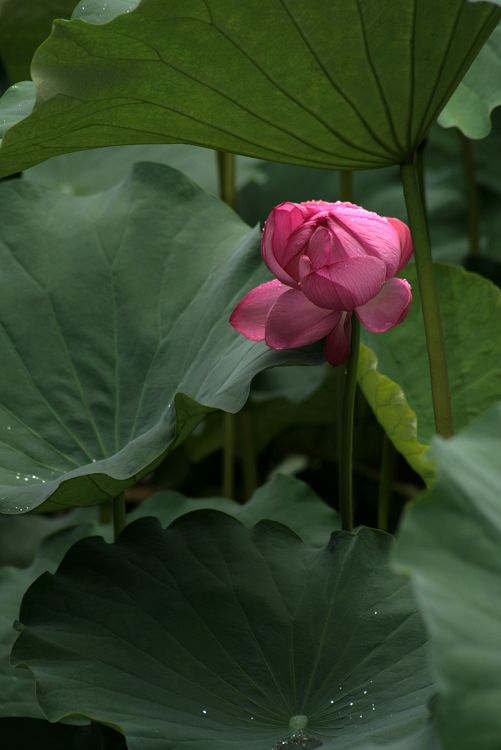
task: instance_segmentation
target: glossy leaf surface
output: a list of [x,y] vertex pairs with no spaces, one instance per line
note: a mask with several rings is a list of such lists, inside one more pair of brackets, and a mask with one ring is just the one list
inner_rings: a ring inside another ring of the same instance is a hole
[[[495,25],[500,12],[488,5],[474,5],[458,0],[437,3],[433,0],[335,0],[318,0],[311,7],[298,0],[252,0],[241,4],[230,0],[143,0],[137,9],[98,26],[77,20],[58,23],[48,42],[37,52],[32,69],[39,104],[32,115],[8,132],[0,153],[0,173],[16,172],[57,154],[90,148],[131,143],[188,142],[271,160],[331,168],[371,168],[404,162],[417,147]],[[388,36],[388,28],[398,28],[398,34]]]
[[22,605],[23,632],[14,650],[15,661],[28,664],[37,678],[40,702],[51,721],[75,712],[122,728],[130,750],[187,746],[191,750],[236,747],[245,750],[272,747],[290,733],[292,716],[307,715],[307,736],[322,742],[323,750],[387,747],[420,731],[427,714],[425,706],[431,687],[426,665],[424,633],[406,583],[390,572],[386,564],[390,536],[363,528],[356,534],[337,532],[326,549],[306,547],[291,531],[270,521],[249,530],[222,513],[202,511],[186,515],[165,531],[152,519],[139,520],[128,527],[114,546],[89,538],[70,549],[56,576],[42,576],[29,591]]
[[[435,432],[429,380],[426,346],[421,316],[419,292],[414,265],[405,270],[405,277],[412,283],[413,301],[409,315],[405,322],[383,335],[364,335],[363,339],[372,351],[363,350],[359,371],[359,382],[378,419],[397,448],[406,458],[412,467],[427,480],[432,478],[434,469],[427,456],[427,449]],[[435,264],[435,273],[440,295],[452,397],[455,429],[459,431],[501,398],[501,292],[490,282],[453,265]]]
[[252,377],[263,368],[282,362],[318,361],[315,353],[273,351],[240,337],[228,323],[229,314],[244,292],[266,278],[259,251],[259,231],[249,229],[228,208],[196,187],[179,173],[161,165],[139,165],[122,185],[104,194],[79,199],[15,180],[1,186],[0,344],[3,354],[0,387],[0,512],[25,512],[50,500],[49,508],[97,503],[116,495],[143,475],[176,443],[180,442],[211,407],[235,412],[244,404]]
[[498,552],[501,541],[501,472],[500,465],[501,443],[501,407],[497,407],[472,425],[462,434],[448,441],[435,441],[434,452],[439,468],[438,481],[433,490],[410,506],[399,535],[396,558],[398,568],[410,574],[422,612],[431,635],[432,653],[439,694],[437,705],[438,724],[446,750],[496,750],[501,732],[501,716],[497,708],[501,697],[501,603],[498,595],[501,566]]

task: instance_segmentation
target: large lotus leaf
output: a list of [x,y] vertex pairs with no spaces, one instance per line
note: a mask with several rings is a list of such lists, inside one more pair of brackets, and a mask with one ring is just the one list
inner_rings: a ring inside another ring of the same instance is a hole
[[[390,536],[364,528],[354,534],[336,532],[327,547],[319,550],[305,545],[291,530],[273,522],[263,522],[250,531],[236,520],[214,510],[186,514],[165,531],[152,519],[142,519],[128,526],[115,546],[98,539],[85,539],[70,550],[55,576],[43,575],[27,593],[21,609],[22,633],[13,651],[14,662],[28,665],[36,677],[39,700],[50,721],[77,713],[118,728],[125,734],[129,750],[167,748],[260,750],[273,747],[307,720],[306,733],[326,750],[384,747],[419,730],[427,716],[426,703],[432,690],[427,669],[425,635],[407,583],[388,569],[387,558]],[[313,741],[299,747],[314,748]],[[293,741],[281,747],[298,747]]]
[[152,516],[158,519],[164,527],[169,526],[178,517],[196,509],[210,509],[219,510],[233,516],[245,525],[250,527],[263,520],[272,520],[282,523],[292,530],[306,543],[317,546],[323,546],[328,542],[331,532],[340,528],[339,516],[336,511],[323,502],[307,484],[292,476],[278,474],[262,486],[258,488],[247,502],[242,504],[223,498],[190,499],[174,491],[158,492],[139,506],[130,516],[131,520],[147,516]]
[[501,542],[501,406],[497,407],[450,441],[437,440],[434,444],[434,454],[439,467],[438,480],[433,490],[410,506],[400,531],[396,557],[398,568],[410,574],[431,638],[431,649],[439,694],[437,711],[439,727],[446,750],[498,750],[501,733],[501,716],[498,709],[501,698],[501,602],[499,595],[501,572],[499,549]]
[[[378,419],[395,446],[406,458],[412,467],[427,481],[434,476],[434,467],[428,455],[428,448],[434,433],[434,422],[429,381],[426,345],[422,323],[419,292],[414,265],[405,270],[405,275],[411,283],[414,297],[410,312],[405,322],[383,335],[364,334],[363,340],[370,349],[363,349],[359,369],[359,383]],[[435,276],[439,290],[449,370],[455,430],[462,429],[501,398],[501,293],[492,283],[483,278],[452,265],[435,264]]]
[[179,173],[161,165],[136,165],[128,179],[114,190],[93,196],[74,198],[17,180],[1,185],[0,298],[0,345],[3,353],[0,386],[0,511],[23,512],[50,501],[49,508],[96,503],[119,493],[161,460],[168,448],[184,439],[204,413],[214,407],[236,412],[245,402],[252,377],[260,370],[281,362],[318,361],[315,352],[272,352],[262,343],[249,343],[227,324],[231,309],[248,289],[266,278],[259,252],[259,231],[250,229],[220,201],[207,195]]
[[[46,570],[55,571],[63,556],[75,541],[86,536],[97,534],[111,542],[112,530],[109,524],[99,524],[94,509],[87,508],[67,513],[58,518],[42,518],[35,515],[0,517],[0,530],[5,523],[6,530],[11,529],[12,544],[20,541],[19,530],[29,539],[35,535],[41,542],[37,553],[30,566],[22,570],[11,567],[0,568],[0,696],[0,717],[20,716],[37,718],[42,715],[36,698],[32,676],[27,670],[14,670],[9,663],[10,650],[15,638],[13,623],[17,618],[22,597],[33,581]],[[192,499],[175,492],[159,492],[141,504],[127,516],[130,521],[149,516],[156,517],[165,528],[177,518],[194,510],[209,509],[222,511],[237,518],[249,528],[262,520],[274,520],[282,522],[299,535],[305,542],[322,547],[328,542],[331,532],[340,527],[338,514],[319,499],[317,495],[303,482],[293,477],[279,475],[258,489],[250,500],[243,505],[224,498]]]
[[299,0],[251,0],[242,4],[230,0],[143,0],[137,9],[98,26],[78,20],[57,23],[49,40],[37,51],[31,70],[37,89],[37,106],[32,115],[8,131],[0,155],[1,174],[18,171],[52,156],[76,150],[129,143],[188,142],[262,158],[328,168],[370,168],[405,162],[420,142],[496,24],[500,12],[488,5],[474,5],[457,0],[438,3],[434,0],[320,0],[308,5]]
[[[86,195],[107,190],[125,179],[133,163],[141,161],[148,161],[165,164],[181,171],[206,190],[216,195],[219,191],[218,178],[215,153],[211,150],[179,144],[163,145],[121,146],[77,152],[53,158],[39,164],[23,173],[23,178],[35,182],[76,195]],[[242,185],[259,178],[257,167],[260,163],[245,157],[237,157],[236,182],[237,189]]]
[[490,114],[494,108],[501,105],[501,24],[499,24],[492,34],[463,80],[458,87],[439,117],[438,122],[444,127],[457,127],[469,138],[478,139],[487,136],[491,129]]
[[0,0],[0,58],[4,66],[9,79],[13,83],[28,78],[30,74],[30,64],[34,51],[49,34],[53,20],[57,18],[69,18],[77,0],[43,0],[43,2],[19,2],[19,0]]
[[33,581],[44,572],[48,570],[55,570],[63,556],[75,541],[95,532],[97,526],[89,523],[71,527],[52,535],[44,540],[34,561],[29,567],[22,569],[8,566],[0,568],[0,720],[6,717],[28,717],[36,719],[43,717],[35,692],[35,684],[31,674],[26,670],[14,669],[10,664],[10,652],[16,637],[13,625],[18,616],[22,597]]

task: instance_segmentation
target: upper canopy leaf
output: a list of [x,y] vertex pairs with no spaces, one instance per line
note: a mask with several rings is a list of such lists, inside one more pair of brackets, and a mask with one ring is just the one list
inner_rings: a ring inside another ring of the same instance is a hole
[[9,174],[58,154],[95,147],[132,143],[187,142],[273,160],[331,168],[372,168],[403,162],[415,150],[497,22],[499,11],[486,4],[475,5],[459,0],[398,0],[320,0],[306,5],[302,0],[170,0],[143,0],[137,9],[100,26],[79,21],[58,21],[49,40],[38,50],[31,68],[39,102],[32,115],[9,130],[0,153],[0,174]]
[[209,407],[237,411],[244,404],[252,377],[265,367],[286,362],[317,361],[315,353],[270,351],[263,343],[252,343],[237,334],[228,323],[230,311],[247,290],[264,280],[266,274],[259,252],[259,231],[249,229],[232,211],[175,171],[161,165],[137,165],[124,183],[106,193],[77,198],[17,180],[1,185],[0,254],[0,348],[2,352],[2,376],[0,380],[0,511],[25,512],[51,499],[50,507],[97,503],[116,495],[150,469],[174,443],[184,439]]
[[[305,546],[293,532],[278,524],[266,521],[250,530],[223,513],[201,510],[184,516],[165,531],[150,518],[129,525],[115,546],[94,538],[78,543],[69,552],[55,576],[42,575],[26,595],[21,612],[23,631],[15,647],[14,660],[29,665],[37,680],[39,700],[51,721],[76,712],[123,730],[129,750],[171,750],[181,747],[191,750],[269,750],[293,731],[292,717],[308,716],[306,734],[322,744],[322,750],[342,750],[416,747],[406,740],[423,729],[431,687],[427,666],[425,636],[407,584],[388,569],[387,558],[390,536],[363,528],[355,534],[335,532],[329,545],[321,550]],[[298,745],[305,750],[318,745]]]

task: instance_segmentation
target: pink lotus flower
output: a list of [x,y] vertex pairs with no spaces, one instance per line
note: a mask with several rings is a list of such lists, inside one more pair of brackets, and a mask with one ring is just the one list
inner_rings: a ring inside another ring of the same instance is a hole
[[302,203],[285,202],[274,208],[267,220],[262,239],[262,256],[269,269],[276,278],[251,290],[235,308],[230,318],[231,325],[250,340],[264,340],[272,349],[284,349],[304,346],[325,338],[324,351],[327,360],[334,366],[346,360],[350,353],[351,323],[353,312],[369,332],[385,332],[405,319],[412,297],[409,282],[394,277],[408,262],[412,253],[412,243],[408,227],[398,219],[382,217],[353,204],[344,202],[307,201]]

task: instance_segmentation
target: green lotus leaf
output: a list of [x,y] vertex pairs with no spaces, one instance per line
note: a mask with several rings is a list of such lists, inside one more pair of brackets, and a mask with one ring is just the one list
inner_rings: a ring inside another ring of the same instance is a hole
[[244,293],[267,277],[259,252],[259,231],[249,229],[232,211],[175,171],[160,165],[136,165],[126,181],[106,193],[76,198],[17,180],[0,185],[1,215],[0,343],[3,354],[0,384],[0,512],[21,513],[37,507],[56,508],[97,503],[118,494],[152,469],[172,447],[180,443],[210,409],[239,410],[246,400],[251,380],[259,371],[278,363],[320,362],[318,350],[273,352],[262,343],[252,343],[237,334],[228,323],[229,313]]
[[223,498],[190,499],[177,492],[169,491],[155,493],[152,497],[142,503],[130,516],[131,521],[148,515],[157,518],[165,528],[177,518],[193,510],[210,509],[219,510],[236,518],[246,526],[251,527],[263,520],[272,520],[282,523],[292,530],[305,542],[313,546],[325,546],[332,531],[340,529],[340,521],[337,512],[324,503],[308,485],[295,477],[279,474],[257,489],[246,503],[242,504]]
[[438,686],[437,719],[445,750],[495,750],[499,745],[501,718],[498,707],[501,696],[501,604],[497,594],[501,572],[501,564],[498,552],[501,541],[501,471],[499,458],[501,451],[501,409],[499,405],[461,434],[447,441],[437,439],[434,444],[434,456],[439,468],[437,482],[432,491],[412,504],[405,516],[399,536],[395,559],[398,569],[409,573],[431,638],[431,652]]
[[6,130],[16,123],[28,116],[31,112],[34,104],[36,94],[34,84],[30,81],[24,81],[13,85],[8,89],[0,99],[0,138],[3,138]]
[[426,707],[432,688],[426,664],[426,638],[407,583],[388,569],[387,558],[391,538],[384,533],[361,528],[357,533],[335,532],[326,548],[307,547],[289,528],[267,521],[248,530],[238,521],[215,511],[199,511],[184,516],[164,531],[154,519],[142,519],[129,525],[114,546],[92,537],[74,545],[55,576],[43,575],[28,592],[21,608],[22,633],[13,651],[14,662],[29,666],[35,676],[40,703],[51,722],[77,713],[121,730],[130,750],[185,747],[191,750],[233,748],[244,750],[279,747],[297,747],[291,734],[307,733],[303,749],[322,743],[323,750],[345,750],[349,748],[406,747],[403,742],[424,731],[428,715]]
[[[31,72],[37,88],[37,106],[31,116],[8,130],[0,154],[0,173],[4,175],[24,169],[52,156],[78,150],[131,143],[187,142],[260,158],[326,168],[374,168],[408,161],[499,20],[499,9],[455,0],[440,3],[430,0],[340,0],[319,0],[307,6],[300,0],[250,0],[242,4],[229,0],[143,0],[136,9],[100,26],[78,20],[56,22],[49,40],[36,52]],[[399,29],[391,36],[388,29]]]
[[[359,383],[376,416],[397,449],[428,484],[432,480],[435,472],[428,450],[435,431],[428,372],[428,363],[415,267],[409,265],[404,274],[413,287],[413,301],[409,315],[404,323],[382,335],[363,333],[365,345],[362,349],[359,371]],[[461,430],[501,398],[501,292],[490,281],[453,265],[435,264],[435,276],[439,291],[446,345],[455,429]]]
[[444,127],[458,127],[468,138],[477,139],[486,137],[491,130],[491,112],[497,107],[501,105],[501,23],[494,31],[484,46],[465,77],[456,90],[437,120]]
[[[13,717],[40,719],[45,718],[37,699],[33,677],[27,670],[16,669],[10,665],[10,652],[17,635],[12,625],[18,617],[21,600],[26,591],[35,579],[47,570],[55,570],[64,555],[74,542],[96,531],[97,525],[89,523],[74,526],[69,519],[70,527],[50,535],[42,542],[37,555],[31,565],[23,569],[7,566],[0,568],[0,694],[2,698],[0,702],[0,730],[3,738],[2,720],[7,717]],[[57,523],[52,524],[57,528]]]

